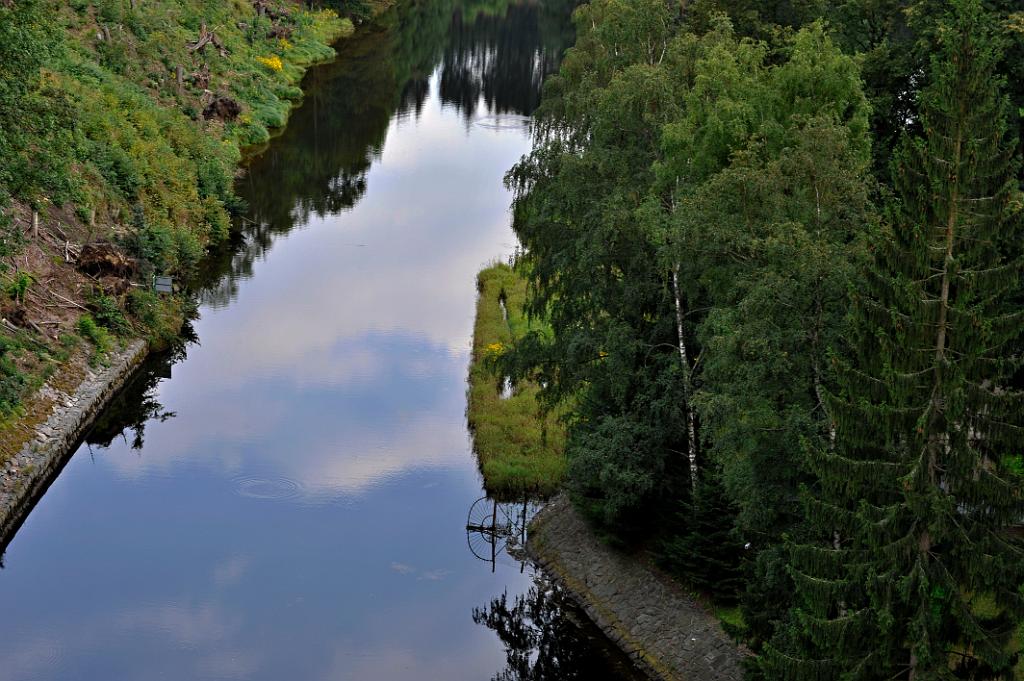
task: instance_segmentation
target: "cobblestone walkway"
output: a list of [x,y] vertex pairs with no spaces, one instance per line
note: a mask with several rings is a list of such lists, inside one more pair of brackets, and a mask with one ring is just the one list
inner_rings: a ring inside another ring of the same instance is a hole
[[743,676],[741,661],[744,654],[722,630],[716,619],[666,578],[639,562],[618,553],[598,540],[565,497],[557,497],[542,510],[530,527],[528,550],[545,571],[565,586],[603,631],[653,677],[667,681],[739,681]]
[[146,356],[148,344],[138,339],[109,358],[109,366],[90,372],[72,396],[58,392],[46,385],[42,388],[54,402],[50,416],[47,421],[36,428],[35,437],[17,454],[0,467],[0,549],[4,547],[31,508],[34,501],[49,485],[54,475],[63,465],[70,450],[89,426],[98,412],[111,398]]

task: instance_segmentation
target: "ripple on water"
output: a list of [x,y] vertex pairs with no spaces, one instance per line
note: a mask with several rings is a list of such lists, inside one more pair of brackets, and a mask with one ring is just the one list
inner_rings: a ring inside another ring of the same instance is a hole
[[495,130],[527,130],[531,126],[532,118],[528,116],[511,114],[501,114],[497,115],[484,116],[477,118],[473,121],[474,125],[488,129]]
[[302,496],[303,489],[300,483],[285,477],[268,477],[247,476],[234,479],[234,490],[241,497],[265,500],[290,500]]

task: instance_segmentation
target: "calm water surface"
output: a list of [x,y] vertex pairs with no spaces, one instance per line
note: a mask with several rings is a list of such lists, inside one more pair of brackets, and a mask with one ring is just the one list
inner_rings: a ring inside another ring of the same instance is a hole
[[465,424],[465,383],[475,300],[474,275],[481,266],[515,248],[501,176],[530,146],[523,118],[538,104],[540,83],[571,39],[567,4],[425,1],[407,3],[341,46],[338,62],[314,70],[307,79],[309,95],[283,135],[252,163],[239,188],[250,204],[249,219],[230,248],[214,256],[196,286],[202,305],[189,343],[149,362],[146,370],[105,414],[7,548],[0,576],[0,679],[335,679],[400,680],[632,678],[618,655],[533,571],[499,550],[492,565],[486,533],[467,536],[466,522],[516,527],[522,507],[495,509],[483,495]]

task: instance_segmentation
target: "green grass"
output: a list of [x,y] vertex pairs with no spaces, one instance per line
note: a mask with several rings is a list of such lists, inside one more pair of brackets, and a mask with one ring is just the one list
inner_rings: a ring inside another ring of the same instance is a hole
[[[230,213],[243,209],[233,191],[234,174],[246,146],[266,141],[270,129],[285,124],[290,107],[302,96],[298,82],[309,65],[333,58],[332,42],[354,31],[352,23],[329,10],[312,11],[291,0],[269,0],[269,16],[258,17],[251,0],[143,0],[28,0],[0,4],[0,61],[6,77],[0,85],[0,215],[0,274],[25,244],[24,229],[11,220],[18,203],[39,211],[45,224],[61,220],[73,244],[113,239],[139,260],[138,281],[147,282],[154,271],[187,278],[209,248],[229,235]],[[184,303],[176,298],[161,299],[136,290],[129,297],[98,296],[89,301],[91,317],[74,329],[96,346],[94,361],[102,355],[109,336],[147,335],[165,345],[180,328]],[[5,344],[0,350],[0,419],[12,415],[29,392],[46,378],[61,350],[44,338],[0,328]],[[34,282],[29,272],[0,277],[1,296],[21,304]],[[204,119],[203,109],[215,96],[235,100],[241,111],[234,120]],[[190,48],[206,27],[217,34],[218,43],[197,51]],[[45,360],[32,357],[45,345]],[[180,85],[175,74],[180,67],[185,75]]]
[[[502,397],[501,385],[505,382],[494,372],[494,360],[531,329],[544,329],[538,322],[527,319],[523,312],[527,283],[507,265],[497,264],[484,269],[478,276],[479,297],[477,304],[472,357],[469,376],[468,419],[486,490],[498,498],[520,498],[524,495],[549,496],[559,489],[565,473],[566,463],[563,455],[565,432],[555,413],[542,413],[536,398],[539,387],[531,383],[520,383],[507,399]],[[502,309],[502,300],[508,313],[507,320]]]
[[[0,115],[12,123],[0,131],[0,214],[11,199],[45,209],[48,204],[69,209],[83,225],[74,241],[116,238],[153,270],[187,274],[201,258],[206,248],[227,236],[230,210],[239,207],[231,185],[244,147],[267,141],[271,129],[285,125],[290,108],[303,96],[298,82],[309,65],[330,59],[335,53],[329,43],[354,31],[351,21],[329,10],[311,11],[287,0],[269,0],[268,16],[258,16],[250,0],[145,0],[30,0],[0,6],[0,25],[26,27],[4,36],[0,60],[20,89],[0,86]],[[205,119],[202,111],[216,98],[232,99],[240,109],[235,117]],[[213,31],[218,43],[190,49],[205,31]],[[0,245],[0,256],[8,255],[12,248],[6,241]],[[1,214],[0,231],[8,228]]]
[[76,329],[80,336],[88,341],[95,347],[90,359],[90,365],[104,364],[107,355],[114,347],[114,338],[106,328],[98,324],[90,314],[84,314],[79,319],[76,325]]
[[736,605],[725,606],[716,604],[714,607],[714,614],[721,624],[726,633],[735,639],[742,640],[746,627],[740,607]]

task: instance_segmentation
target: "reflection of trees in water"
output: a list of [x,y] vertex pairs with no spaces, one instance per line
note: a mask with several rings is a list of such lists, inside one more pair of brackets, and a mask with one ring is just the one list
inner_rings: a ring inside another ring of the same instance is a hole
[[[538,574],[527,593],[516,597],[510,604],[507,593],[493,599],[488,607],[473,609],[473,621],[494,631],[505,646],[507,663],[505,669],[493,677],[494,681],[559,681],[581,679],[637,680],[643,678],[632,666],[626,657],[611,645],[578,610],[567,602],[565,594],[557,587]],[[596,656],[596,650],[605,653]]]
[[237,191],[249,204],[249,214],[240,237],[212,257],[198,288],[203,289],[202,302],[221,306],[234,298],[238,280],[249,277],[253,263],[265,254],[277,237],[308,221],[311,215],[324,216],[340,213],[352,207],[367,190],[367,174],[382,152],[391,119],[420,116],[428,96],[430,76],[441,63],[441,96],[471,116],[481,96],[490,111],[528,114],[537,106],[542,77],[556,67],[559,56],[572,39],[569,17],[572,0],[548,0],[542,4],[491,0],[423,0],[402,3],[373,26],[359,31],[355,36],[339,44],[340,59],[312,70],[304,83],[306,97],[279,138],[249,164],[246,176],[237,184]]
[[[139,450],[143,449],[146,424],[153,419],[162,422],[177,416],[174,412],[166,411],[157,398],[157,386],[162,379],[170,376],[171,366],[185,359],[187,345],[199,341],[190,324],[186,323],[182,331],[181,338],[169,349],[149,356],[133,379],[121,390],[100,414],[85,438],[85,444],[107,449],[120,436],[132,449]],[[131,442],[127,439],[129,430],[132,434]]]
[[[430,76],[441,63],[442,96],[472,116],[480,96],[493,112],[531,113],[538,101],[542,77],[555,68],[562,51],[573,40],[569,16],[576,0],[545,0],[539,3],[516,0],[410,0],[399,5],[376,23],[339,44],[340,59],[311,70],[303,85],[307,95],[280,136],[251,164],[235,189],[249,205],[248,216],[227,242],[208,256],[190,286],[204,306],[223,307],[236,297],[239,283],[252,275],[254,264],[272,248],[276,240],[312,216],[334,215],[353,206],[366,191],[368,171],[381,153],[392,117],[420,116],[428,96]],[[136,378],[99,417],[86,442],[104,448],[131,430],[133,447],[141,449],[147,420],[173,418],[156,400],[156,387],[161,377],[169,374],[170,366],[184,358],[187,343],[196,342],[193,335],[168,352],[152,356]]]
[[340,213],[352,207],[366,191],[366,178],[373,162],[380,156],[392,116],[411,110],[419,114],[425,101],[427,77],[438,61],[450,8],[446,2],[403,2],[377,25],[363,29],[339,45],[340,59],[311,70],[303,85],[306,95],[303,106],[294,111],[287,127],[248,167],[246,175],[235,188],[250,206],[240,234],[211,258],[203,281],[197,282],[204,304],[223,305],[235,297],[238,281],[250,277],[254,263],[270,249],[277,237],[308,221],[311,215],[323,216]]
[[481,99],[489,113],[513,113],[527,116],[539,105],[543,78],[556,71],[564,45],[553,47],[545,44],[542,33],[542,7],[534,3],[510,3],[500,12],[457,10],[453,15],[440,78],[440,94],[443,101],[455,105],[468,119],[474,115]]

